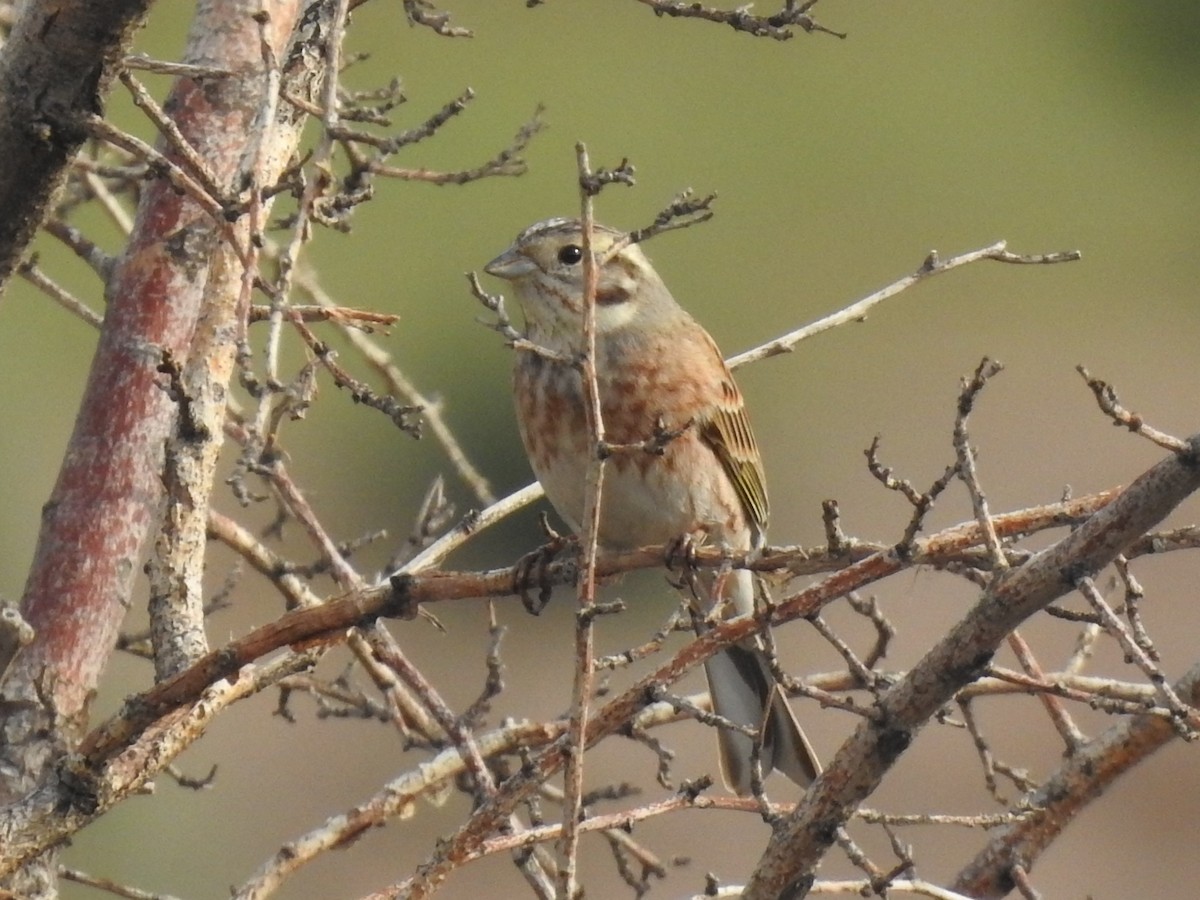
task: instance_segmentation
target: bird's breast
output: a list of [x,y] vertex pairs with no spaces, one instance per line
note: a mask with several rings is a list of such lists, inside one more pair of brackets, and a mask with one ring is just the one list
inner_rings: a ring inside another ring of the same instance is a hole
[[[703,535],[736,549],[749,548],[750,532],[736,491],[710,447],[702,440],[696,427],[689,427],[654,451],[618,448],[605,464],[599,540],[606,549],[623,549],[670,542],[686,534]],[[529,353],[522,353],[515,370],[514,386],[519,427],[532,468],[558,513],[576,533],[581,530],[589,462],[596,452],[587,429],[582,378],[575,367]],[[622,366],[618,374],[601,371],[598,383],[606,442],[616,445],[636,445],[653,439],[659,423],[668,430],[679,429],[702,412],[694,386],[674,380],[647,359]]]

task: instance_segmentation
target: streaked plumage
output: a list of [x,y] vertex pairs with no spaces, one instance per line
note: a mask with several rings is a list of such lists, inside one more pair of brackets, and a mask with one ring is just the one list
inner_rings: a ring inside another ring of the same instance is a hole
[[[673,298],[638,246],[630,244],[608,259],[598,271],[596,318],[596,368],[606,440],[615,443],[637,444],[653,435],[657,421],[670,431],[692,424],[663,448],[663,454],[625,453],[610,458],[604,484],[599,540],[607,550],[669,543],[685,535],[744,552],[762,546],[769,512],[761,460],[741,395],[713,339]],[[589,443],[585,420],[581,377],[575,366],[532,352],[519,352],[515,363],[514,384],[518,423],[531,464],[556,510],[573,529],[580,531]],[[486,266],[486,271],[511,282],[524,312],[528,340],[568,359],[579,352],[582,334],[582,233],[577,219],[551,219],[524,230],[510,248]],[[756,729],[766,720],[762,759],[765,773],[776,767],[802,786],[820,769],[767,665],[759,640],[728,649],[705,664],[715,709],[722,716]],[[739,793],[749,793],[751,739],[739,732],[720,731],[722,772],[728,785]],[[732,615],[753,611],[754,582],[749,572],[740,570],[701,581],[709,596],[719,595]],[[595,226],[592,246],[599,260],[625,235],[613,229]]]

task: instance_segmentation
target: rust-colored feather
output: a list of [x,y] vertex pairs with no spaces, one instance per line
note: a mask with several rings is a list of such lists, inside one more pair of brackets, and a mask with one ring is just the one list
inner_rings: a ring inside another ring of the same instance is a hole
[[[630,245],[602,265],[596,299],[596,358],[603,418],[609,441],[631,444],[645,439],[656,421],[682,431],[657,454],[618,454],[605,477],[599,540],[604,547],[618,549],[672,541],[683,535],[714,539],[732,551],[754,550],[764,541],[768,507],[763,466],[740,392],[712,337],[678,306],[637,245]],[[720,729],[721,770],[728,786],[743,796],[752,792],[752,764],[757,754],[764,776],[774,769],[805,787],[821,770],[779,687],[760,637],[755,636],[710,657],[704,664],[715,713],[739,727]],[[520,353],[517,364],[517,409],[526,450],[549,498],[566,521],[578,532],[586,503],[584,484],[594,448],[584,420],[582,380],[574,366],[534,353]],[[567,358],[577,353],[583,321],[582,237],[578,221],[558,219],[533,225],[486,267],[489,273],[512,282],[522,304],[529,340]],[[755,579],[749,570],[703,572],[694,585],[698,610],[733,617],[754,611],[756,598]],[[597,229],[594,247],[601,254],[622,236],[620,231]],[[698,615],[694,625],[701,635],[712,625],[707,615]]]

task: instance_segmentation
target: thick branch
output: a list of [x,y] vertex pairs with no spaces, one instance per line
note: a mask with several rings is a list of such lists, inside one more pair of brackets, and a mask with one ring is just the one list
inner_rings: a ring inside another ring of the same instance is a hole
[[[96,766],[156,720],[194,699],[208,686],[279,648],[341,640],[348,629],[385,616],[412,617],[418,604],[440,600],[516,595],[524,569],[520,565],[486,572],[424,572],[393,578],[392,584],[339,597],[315,607],[295,610],[208,654],[179,675],[129,699],[122,714],[93,731],[79,748]],[[902,562],[886,546],[840,551],[835,559],[798,549],[790,554],[768,550],[752,560],[755,569],[807,573],[842,570],[775,608],[771,619],[776,624],[813,611],[832,599],[910,566],[941,564],[981,543],[978,524],[972,521],[920,540]],[[1076,523],[1112,501],[1112,491],[994,518],[997,533],[1007,537]],[[597,578],[663,564],[664,547],[652,547],[597,559]],[[749,636],[760,624],[745,618],[715,627],[703,644],[710,654],[722,645]],[[572,584],[578,574],[577,566],[572,562],[548,565],[545,576],[550,583]],[[729,563],[716,548],[701,548],[695,552],[695,565],[715,568]],[[247,557],[247,562],[271,576],[271,561]],[[680,660],[677,675],[706,657]]]
[[[1138,715],[1119,722],[1074,752],[1036,791],[1022,800],[1033,813],[999,829],[975,858],[957,877],[953,888],[973,898],[1000,898],[1014,890],[1013,868],[1018,865],[1028,872],[1040,856],[1091,801],[1097,798],[1120,776],[1178,735],[1170,719],[1155,715]],[[1194,705],[1200,703],[1200,664],[1196,664],[1174,686],[1174,692]]]
[[[0,702],[10,702],[0,743],[0,802],[58,792],[53,763],[74,741],[128,605],[145,538],[154,521],[162,485],[163,446],[177,409],[159,367],[164,359],[189,360],[191,340],[202,312],[210,264],[225,253],[228,223],[214,218],[195,197],[180,195],[165,179],[157,179],[145,187],[129,244],[106,286],[109,301],[78,416],[51,498],[44,509],[35,557],[25,587],[22,611],[37,635],[9,674]],[[185,78],[176,83],[167,102],[181,138],[205,161],[217,182],[232,186],[257,115],[260,94],[233,77],[207,85]],[[260,27],[253,15],[262,8],[256,0],[237,3],[200,4],[185,50],[189,58],[217,62],[243,75],[250,84],[266,86],[262,73],[263,44],[273,42],[268,54],[280,54],[300,1],[274,4],[271,19]],[[46,897],[54,892],[44,874],[51,860],[44,859],[21,875],[17,894]],[[79,3],[55,3],[56,12],[42,17],[41,31],[56,31],[63,10]],[[112,15],[113,4],[86,4],[100,20]],[[95,99],[85,111],[72,114],[94,121]],[[204,552],[204,518],[200,518],[198,552]],[[6,165],[5,170],[27,179],[21,165]],[[0,854],[8,863],[10,844],[0,840]],[[165,156],[178,165],[179,154],[169,148]],[[55,77],[61,77],[61,59],[54,59]],[[93,60],[95,82],[103,69]],[[98,21],[89,27],[106,32]]]
[[791,815],[778,826],[744,894],[752,900],[780,897],[805,881],[857,806],[870,795],[929,718],[980,673],[1006,635],[1026,618],[1073,589],[1080,578],[1096,573],[1158,522],[1200,486],[1200,435],[1189,439],[1187,452],[1176,454],[1154,466],[1111,503],[1070,534],[995,581],[976,606],[903,679],[880,698],[874,718],[864,720]]
[[88,135],[84,120],[100,111],[118,65],[151,4],[151,0],[29,0],[0,54],[0,176],[0,293],[47,212],[49,204],[66,175],[68,164]]
[[[4,809],[0,824],[0,875],[8,875],[19,865],[57,846],[122,800],[144,788],[167,765],[202,736],[213,720],[233,703],[261,691],[286,676],[313,666],[316,657],[302,653],[287,653],[261,666],[243,668],[235,679],[216,682],[200,694],[192,704],[174,709],[102,765],[94,769],[75,766],[56,782],[43,785],[20,802]],[[0,893],[4,897],[19,895]]]
[[[225,240],[218,241],[208,258],[206,287],[190,348],[190,357],[178,376],[180,413],[174,432],[168,439],[163,479],[166,489],[166,508],[148,569],[151,583],[150,613],[156,675],[162,678],[178,673],[207,650],[203,621],[203,582],[208,514],[218,458],[222,446],[229,387],[240,337],[244,333],[263,225],[272,201],[262,196],[263,189],[276,183],[296,148],[304,119],[274,117],[276,83],[281,77],[292,93],[319,90],[327,60],[320,41],[332,39],[328,22],[322,22],[313,39],[305,32],[280,68],[261,69],[247,81],[259,90],[236,86],[248,112],[262,110],[235,166],[211,187],[220,193],[231,194],[225,182],[250,184],[249,212],[228,228]],[[238,14],[243,27],[238,57],[249,61],[264,41],[273,49],[263,56],[273,61],[280,58],[292,29],[294,7],[277,9],[269,21],[271,30],[262,35],[249,7]],[[173,144],[185,140],[170,123]]]
[[[732,643],[750,638],[758,629],[812,614],[846,593],[889,576],[914,560],[889,550],[879,551],[772,607],[763,617],[741,617],[726,621],[680,650],[673,658],[601,708],[590,721],[586,733],[588,747],[618,730],[650,702],[656,691]],[[560,740],[502,785],[495,798],[480,808],[455,836],[442,844],[412,879],[381,892],[380,896],[415,898],[428,896],[456,865],[471,855],[478,842],[492,833],[499,822],[541,783],[561,769],[564,749]],[[1146,481],[1160,482],[1164,465],[1187,469],[1187,490],[1194,489],[1200,481],[1195,463],[1182,464],[1173,459],[1148,473],[1124,495],[1126,508],[1116,518],[1105,511],[1092,516],[1068,541],[1083,533],[1093,540],[1109,535],[1105,529],[1120,527],[1122,539],[1126,529],[1147,528],[1154,520],[1147,516],[1130,525],[1127,521],[1130,506],[1139,506],[1147,500]],[[935,549],[948,552],[969,534],[974,545],[981,537],[977,523],[917,542],[918,554]],[[930,683],[928,669],[921,672],[917,684]],[[828,770],[810,791],[827,783]],[[838,831],[836,824],[828,833],[829,838]],[[1175,484],[1179,498],[1185,493]],[[1138,537],[1139,529],[1128,540]]]

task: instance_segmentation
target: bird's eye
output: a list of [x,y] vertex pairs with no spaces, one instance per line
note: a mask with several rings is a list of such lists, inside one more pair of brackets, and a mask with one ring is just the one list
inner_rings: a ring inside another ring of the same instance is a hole
[[566,265],[574,265],[580,262],[582,258],[583,252],[580,246],[573,244],[568,244],[559,249],[557,256],[558,261]]

